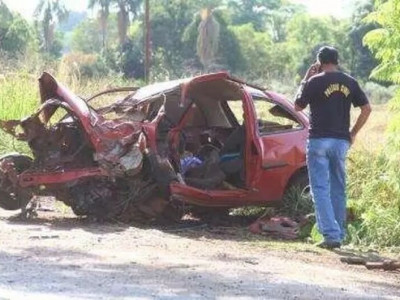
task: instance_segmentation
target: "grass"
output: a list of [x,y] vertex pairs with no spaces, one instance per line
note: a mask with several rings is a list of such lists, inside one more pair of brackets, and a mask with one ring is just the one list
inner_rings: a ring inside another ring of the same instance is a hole
[[34,79],[28,74],[20,73],[22,74],[15,74],[11,76],[6,76],[0,80],[0,119],[18,119],[33,112],[37,106],[38,94],[37,85],[33,86]]
[[[387,137],[386,133],[388,124],[388,122],[394,118],[395,113],[389,109],[389,104],[380,104],[378,105],[372,105],[372,113],[369,119],[364,128],[360,131],[352,148],[350,152],[357,151],[365,151],[368,153],[376,153],[380,151],[384,146],[387,142]],[[353,109],[351,117],[352,117],[352,122],[354,123],[359,111],[358,109]]]
[[371,154],[367,155],[361,152],[353,153],[351,163],[349,167],[349,206],[353,212],[355,217],[349,226],[350,241],[355,244],[394,247],[400,245],[400,191],[398,179],[398,170],[394,170],[383,150],[375,154]]
[[400,199],[399,160],[393,160],[393,154],[398,153],[398,149],[390,142],[387,128],[390,123],[397,119],[396,113],[386,105],[373,105],[373,112],[368,122],[357,138],[356,144],[351,148],[348,166],[348,187],[349,207],[353,214],[353,218],[348,227],[349,242],[356,245],[378,247],[390,247],[397,251],[400,244]]
[[[34,82],[34,78],[28,74],[24,73],[18,73],[3,77],[0,81],[0,119],[3,120],[19,119],[32,113],[38,107],[38,94],[37,85],[32,87],[32,82]],[[14,152],[29,153],[29,150],[26,144],[15,140],[16,139],[0,130],[0,154],[4,154],[12,151]]]

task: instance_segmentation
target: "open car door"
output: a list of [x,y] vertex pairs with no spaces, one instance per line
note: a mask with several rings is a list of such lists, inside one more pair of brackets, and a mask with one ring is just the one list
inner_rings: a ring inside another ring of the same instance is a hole
[[261,93],[252,92],[252,96],[255,113],[255,118],[257,121],[257,133],[261,146],[259,165],[256,169],[258,174],[257,179],[254,183],[254,187],[265,197],[266,201],[280,201],[292,175],[301,168],[306,166],[306,162],[304,152],[307,136],[306,122],[300,115],[296,115],[293,106],[287,101],[276,94],[272,93]]
[[[183,202],[202,206],[217,207],[228,207],[243,206],[243,203],[256,205],[264,202],[253,187],[257,181],[254,175],[251,171],[255,166],[260,164],[260,160],[261,146],[257,137],[256,130],[256,125],[254,121],[254,109],[252,105],[251,95],[247,92],[242,84],[233,80],[225,73],[217,73],[198,77],[193,80],[182,87],[182,99],[190,98],[193,100],[196,91],[204,92],[208,90],[215,92],[214,97],[215,101],[225,101],[231,99],[241,99],[241,103],[243,107],[245,131],[245,141],[243,157],[245,178],[244,187],[236,187],[228,189],[202,189],[191,186],[184,183],[173,182],[170,186],[171,194],[173,198]],[[177,126],[183,128],[184,124],[182,123]]]

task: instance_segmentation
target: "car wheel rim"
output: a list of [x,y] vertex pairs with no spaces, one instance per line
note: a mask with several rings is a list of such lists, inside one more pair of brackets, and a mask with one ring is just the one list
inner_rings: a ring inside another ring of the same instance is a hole
[[303,199],[311,199],[311,189],[310,185],[305,186],[301,191],[301,194],[300,194]]

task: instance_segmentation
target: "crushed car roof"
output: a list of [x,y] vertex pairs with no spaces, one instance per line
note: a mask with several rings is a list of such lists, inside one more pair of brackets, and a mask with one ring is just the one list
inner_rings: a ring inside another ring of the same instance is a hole
[[222,80],[230,80],[243,85],[249,93],[259,96],[263,96],[264,88],[255,86],[238,79],[231,76],[226,72],[219,72],[217,73],[213,73],[201,75],[193,77],[185,78],[171,81],[161,82],[156,83],[145,86],[139,89],[130,97],[128,101],[132,103],[138,104],[150,99],[157,97],[161,94],[168,94],[176,91],[181,89],[185,91],[194,83],[199,83],[207,81]]
[[184,78],[186,79],[181,79],[165,82],[156,83],[149,85],[143,87],[137,90],[135,94],[131,97],[132,100],[137,101],[142,101],[152,97],[161,93],[167,93],[175,90],[179,87],[184,83],[189,82],[193,78]]
[[213,73],[186,78],[171,81],[155,83],[150,85],[145,86],[139,89],[129,100],[134,103],[138,104],[148,99],[151,99],[161,94],[167,94],[170,92],[174,92],[180,88],[185,90],[192,84],[207,81],[219,80],[230,79],[230,75],[226,72],[219,72],[217,73]]

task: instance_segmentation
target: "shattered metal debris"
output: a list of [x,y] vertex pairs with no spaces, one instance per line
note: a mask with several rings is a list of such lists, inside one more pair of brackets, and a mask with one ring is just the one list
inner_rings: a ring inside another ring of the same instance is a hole
[[257,221],[250,225],[249,229],[252,233],[259,234],[265,233],[266,234],[272,236],[276,238],[289,239],[294,239],[298,238],[298,235],[300,227],[299,223],[296,222],[287,217],[275,217],[271,218],[263,219],[258,219]]
[[386,259],[380,258],[379,261],[371,261],[371,259],[367,257],[359,256],[352,256],[348,257],[342,257],[340,258],[341,262],[354,265],[364,265],[367,269],[371,270],[376,269],[381,269],[387,271],[394,271],[400,269],[400,261],[390,259]]

